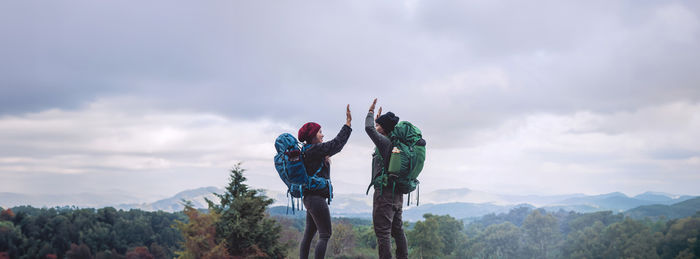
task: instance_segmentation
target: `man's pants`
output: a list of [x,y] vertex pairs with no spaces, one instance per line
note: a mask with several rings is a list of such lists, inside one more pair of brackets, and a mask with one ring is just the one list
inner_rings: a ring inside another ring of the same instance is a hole
[[395,238],[396,246],[396,258],[400,259],[407,258],[408,251],[407,246],[407,242],[402,225],[402,213],[403,195],[399,193],[394,193],[390,190],[375,190],[373,206],[373,220],[374,228],[377,239],[379,257],[382,259],[388,259],[392,258],[391,249],[391,237]]

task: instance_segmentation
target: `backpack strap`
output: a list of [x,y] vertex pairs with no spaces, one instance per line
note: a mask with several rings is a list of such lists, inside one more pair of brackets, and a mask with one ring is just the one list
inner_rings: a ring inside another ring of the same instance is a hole
[[315,174],[311,176],[318,176],[318,175],[322,170],[324,166],[324,162],[322,161],[320,166],[318,170],[314,173]]
[[[331,180],[327,178],[321,177],[325,179],[328,187],[329,193],[329,197],[327,202],[329,206],[331,202],[333,197],[333,189],[332,185]],[[320,172],[321,172],[324,167],[325,161],[321,161],[321,163],[318,169],[314,173],[311,177],[319,177]],[[302,153],[302,157],[304,156],[304,152],[312,145],[310,144],[304,144],[301,148]],[[301,191],[302,195],[302,199],[303,197],[303,190]],[[303,164],[303,159],[302,162]]]
[[295,213],[295,204],[294,197],[291,197],[292,211],[293,216]]
[[331,180],[329,179],[327,179],[327,183],[329,190],[329,197],[327,202],[329,206],[333,198],[333,188],[331,182]]
[[[418,181],[416,185],[417,187],[417,195],[416,200],[417,198],[416,205],[417,206],[419,206],[420,192],[420,182]],[[410,204],[410,198],[411,192],[409,192],[408,195],[408,199],[407,206],[411,205]]]
[[[367,196],[371,187],[377,184],[377,181],[388,181],[386,172],[388,171],[388,165],[385,165],[384,160],[384,159],[379,152],[378,148],[375,148],[375,153],[376,153],[381,165],[381,172],[372,178],[369,185],[368,186],[366,192]],[[380,188],[380,192],[383,192],[383,188]],[[392,147],[394,146],[392,142]]]
[[[290,197],[291,191],[290,187],[291,188],[293,188],[293,185],[291,185],[286,194],[287,198],[288,198],[288,202],[286,210],[286,214],[288,215],[289,211],[290,199],[291,201],[292,208],[292,212],[293,216],[295,214],[294,212],[295,208],[294,207],[294,197]],[[287,166],[286,165],[286,159],[282,161],[284,165],[283,167],[286,171]],[[285,174],[286,176],[288,172],[285,172]]]
[[[300,157],[302,160],[302,164],[303,162],[304,152],[312,145],[310,144],[304,144],[301,148],[302,155]],[[322,171],[324,164],[323,160],[318,170],[312,175],[310,176],[316,176]]]
[[303,192],[301,184],[299,187],[300,195],[300,197],[298,201],[298,206],[300,211],[304,210],[303,209],[303,206],[301,206],[303,202]]
[[366,193],[366,195],[368,195],[370,188],[376,184],[376,181],[384,175],[384,169],[382,166],[381,172],[371,179],[370,183],[367,188]]
[[287,194],[288,201],[287,205],[286,212],[287,216],[289,212],[289,207],[290,203],[289,194],[290,193],[288,189]]
[[[289,189],[287,193],[288,199],[291,198],[292,212],[293,216],[295,214],[295,210],[303,211],[302,200],[303,202],[303,195],[302,186],[300,185],[294,185],[290,188],[293,188],[298,189],[300,194],[300,198],[289,197],[289,194],[292,192]],[[295,200],[296,198],[296,202],[295,204]]]

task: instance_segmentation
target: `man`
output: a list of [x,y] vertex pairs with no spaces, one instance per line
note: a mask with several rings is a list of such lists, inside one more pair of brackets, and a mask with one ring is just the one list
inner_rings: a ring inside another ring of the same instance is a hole
[[[396,258],[407,258],[408,254],[407,243],[402,224],[402,213],[403,195],[394,191],[391,187],[376,184],[373,199],[373,211],[372,215],[374,228],[377,239],[379,257],[383,259],[388,258],[392,258],[391,249],[391,237],[395,238],[396,248]],[[399,121],[399,117],[390,112],[381,116],[381,106],[375,120],[374,111],[377,100],[375,98],[369,109],[365,122],[365,130],[375,145],[376,151],[372,160],[372,181],[376,178],[388,168],[390,156],[392,151],[392,143],[388,136]]]

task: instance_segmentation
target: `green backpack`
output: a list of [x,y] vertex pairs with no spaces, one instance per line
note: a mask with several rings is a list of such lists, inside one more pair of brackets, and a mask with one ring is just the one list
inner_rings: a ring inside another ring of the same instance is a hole
[[[418,188],[419,182],[417,178],[422,170],[424,165],[426,150],[424,145],[416,145],[422,138],[421,132],[417,127],[406,121],[401,121],[395,127],[389,136],[392,143],[393,151],[390,159],[389,168],[382,167],[382,173],[373,179],[367,190],[367,195],[372,185],[381,186],[392,186],[393,192],[398,192],[402,194],[409,194],[408,199],[408,204],[410,204],[410,193]],[[383,160],[376,147],[374,156],[378,158],[382,165],[384,164]]]

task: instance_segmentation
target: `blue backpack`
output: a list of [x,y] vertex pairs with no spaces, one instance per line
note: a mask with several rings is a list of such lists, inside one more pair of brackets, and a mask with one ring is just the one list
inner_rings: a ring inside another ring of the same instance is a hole
[[[293,212],[295,208],[294,198],[303,199],[303,190],[317,190],[328,189],[330,196],[328,200],[329,205],[333,196],[331,181],[318,175],[321,171],[323,167],[323,162],[319,168],[312,176],[308,176],[307,171],[303,163],[304,153],[311,145],[301,145],[294,136],[288,133],[283,133],[275,140],[275,146],[277,153],[274,158],[275,167],[280,177],[288,188],[287,196],[291,195],[291,200]],[[297,206],[300,211],[302,208],[300,200]]]

